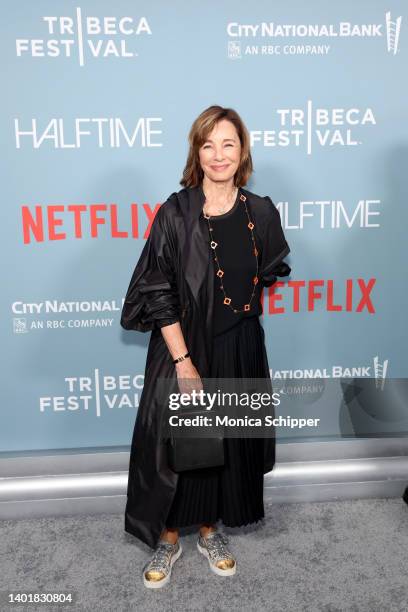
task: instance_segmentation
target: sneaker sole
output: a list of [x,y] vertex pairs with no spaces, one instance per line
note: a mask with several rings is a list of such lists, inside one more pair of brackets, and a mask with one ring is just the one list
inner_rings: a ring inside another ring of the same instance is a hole
[[231,576],[235,574],[236,572],[236,561],[232,568],[229,568],[225,570],[223,570],[213,565],[210,561],[209,555],[207,549],[200,546],[199,542],[197,540],[197,545],[198,551],[206,557],[209,563],[209,565],[212,571],[216,574],[222,576]]
[[182,552],[182,547],[180,543],[179,551],[171,558],[170,564],[170,569],[168,575],[160,581],[151,581],[147,580],[143,573],[143,580],[145,588],[153,588],[151,589],[161,588],[169,582],[171,575],[172,571],[172,567],[175,562],[180,556]]

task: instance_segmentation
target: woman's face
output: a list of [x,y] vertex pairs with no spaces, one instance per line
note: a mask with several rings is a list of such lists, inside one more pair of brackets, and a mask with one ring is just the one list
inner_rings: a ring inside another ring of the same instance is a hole
[[241,152],[241,145],[239,137],[235,127],[230,121],[222,118],[215,126],[199,150],[199,157],[201,166],[206,177],[212,181],[223,182],[227,181],[233,178],[240,164]]

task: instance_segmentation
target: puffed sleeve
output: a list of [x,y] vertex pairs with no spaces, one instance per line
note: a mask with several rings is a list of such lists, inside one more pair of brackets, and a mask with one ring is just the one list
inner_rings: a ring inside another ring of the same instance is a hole
[[154,218],[149,235],[132,275],[123,306],[120,323],[123,328],[143,332],[150,331],[155,328],[160,328],[179,321],[179,298],[175,278],[175,269],[176,255],[174,251],[174,242],[171,238],[168,221],[164,216],[163,204]]
[[275,283],[278,277],[288,276],[292,270],[287,263],[282,260],[289,254],[290,248],[285,238],[281,223],[279,212],[269,196],[263,198],[268,202],[269,207],[263,236],[260,275],[260,281],[262,285],[268,287]]

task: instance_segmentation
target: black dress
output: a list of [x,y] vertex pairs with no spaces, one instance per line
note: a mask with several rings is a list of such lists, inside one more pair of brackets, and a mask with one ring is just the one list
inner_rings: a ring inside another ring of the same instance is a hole
[[[220,518],[227,527],[241,526],[258,521],[264,516],[263,493],[263,440],[259,438],[224,438],[225,464],[220,467],[186,471],[179,474],[176,492],[166,522],[166,527],[175,528],[204,523],[216,523]],[[265,371],[266,355],[264,332],[259,320],[262,309],[259,284],[255,286],[256,290],[251,302],[251,309],[246,312],[235,313],[223,303],[224,295],[220,287],[220,278],[214,274],[214,326],[213,351],[211,363],[211,377],[226,378],[265,378],[269,376],[269,368]],[[226,294],[240,310],[248,302],[253,288],[253,278],[256,273],[256,262],[244,203],[238,197],[233,208],[225,214],[211,217],[210,222],[212,228],[211,239],[217,242],[216,252],[220,266],[224,271],[222,280]]]

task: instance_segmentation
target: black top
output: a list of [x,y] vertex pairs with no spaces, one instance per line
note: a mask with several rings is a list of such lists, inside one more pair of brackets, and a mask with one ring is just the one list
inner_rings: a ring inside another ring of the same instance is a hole
[[[249,311],[234,313],[231,308],[243,309],[245,304],[249,303],[254,286],[253,281],[256,271],[256,261],[251,233],[248,227],[248,218],[245,208],[245,203],[239,199],[240,190],[233,207],[226,213],[210,217],[209,222],[212,228],[211,237],[217,244],[216,249],[211,249],[212,255],[217,255],[219,266],[224,272],[223,278],[217,277],[218,265],[214,258],[214,299],[213,322],[213,337],[231,328],[242,319],[263,314],[260,300],[261,289],[259,280],[255,287],[255,293],[251,302],[251,307]],[[227,297],[232,298],[229,306],[224,304],[224,293],[220,287],[221,282],[224,286],[224,290]],[[258,254],[258,266],[261,258]],[[260,245],[256,246],[260,253]]]

